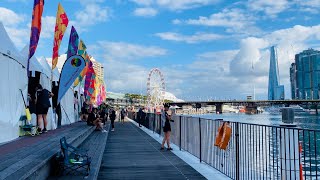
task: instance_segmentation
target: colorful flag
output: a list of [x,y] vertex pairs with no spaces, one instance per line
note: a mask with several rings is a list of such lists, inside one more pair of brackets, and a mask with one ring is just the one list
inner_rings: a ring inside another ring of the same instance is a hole
[[52,68],[53,70],[56,66],[58,61],[59,51],[60,44],[64,35],[64,33],[68,25],[69,20],[63,8],[59,2],[58,9],[56,19],[55,31],[54,38],[53,54],[52,59]]
[[79,83],[80,82],[81,82],[85,74],[86,70],[86,68],[88,64],[87,56],[86,47],[83,41],[81,39],[79,44],[78,51],[78,55],[80,55],[84,58],[86,62],[86,66],[80,74],[78,78],[76,79],[74,83],[74,87],[76,87]]
[[77,32],[75,28],[73,27],[75,26],[72,26],[70,35],[68,48],[67,55],[67,59],[72,56],[77,54],[78,52],[79,41],[79,37]]
[[64,64],[62,69],[61,72],[59,81],[58,100],[58,104],[62,98],[70,87],[74,81],[78,76],[85,66],[85,61],[82,56],[76,55],[72,55],[74,56],[69,57]]
[[41,22],[43,10],[44,4],[44,0],[34,0],[34,4],[32,16],[31,32],[30,39],[29,52],[27,69],[29,73],[29,63],[30,59],[34,54],[36,50],[40,36],[41,30]]
[[91,98],[93,97],[94,88],[94,84],[95,74],[93,67],[93,64],[90,60],[89,64],[86,74],[84,90],[84,95],[86,100],[90,100],[91,102]]

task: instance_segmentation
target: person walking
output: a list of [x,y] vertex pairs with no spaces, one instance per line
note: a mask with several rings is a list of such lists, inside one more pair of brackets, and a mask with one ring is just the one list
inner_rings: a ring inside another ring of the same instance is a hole
[[161,146],[161,150],[164,150],[164,146],[166,142],[167,144],[167,150],[172,150],[171,146],[170,145],[170,140],[171,128],[170,121],[173,122],[174,122],[171,118],[171,114],[168,114],[169,106],[170,105],[166,104],[164,106],[164,111],[161,116],[161,119],[165,119],[165,122],[163,128],[164,136]]
[[127,115],[127,113],[125,109],[123,108],[122,108],[120,113],[121,119],[121,123],[124,124],[124,120]]
[[[39,83],[36,88],[36,100],[35,98],[36,105],[36,109],[37,119],[38,129],[39,133],[46,132],[47,132],[47,114],[48,110],[51,106],[50,101],[49,99],[55,95],[46,89],[43,89],[43,88]],[[43,121],[43,129],[41,129],[42,123]]]
[[140,106],[138,113],[137,114],[137,118],[139,125],[139,127],[143,127],[141,125],[141,123],[143,119],[143,113],[144,113],[141,107]]
[[111,131],[114,131],[115,126],[114,128],[114,122],[116,118],[116,112],[113,107],[112,107],[110,111],[109,117],[111,121],[112,129]]

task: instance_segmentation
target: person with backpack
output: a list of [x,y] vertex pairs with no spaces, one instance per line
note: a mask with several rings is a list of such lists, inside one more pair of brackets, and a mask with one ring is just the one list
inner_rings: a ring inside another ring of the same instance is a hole
[[[51,106],[50,100],[49,99],[55,95],[46,89],[43,89],[42,85],[40,84],[38,84],[36,88],[36,97],[35,101],[36,107],[37,120],[38,130],[39,133],[46,132],[47,132],[47,115],[48,111]],[[41,129],[42,123],[43,121],[43,129]]]

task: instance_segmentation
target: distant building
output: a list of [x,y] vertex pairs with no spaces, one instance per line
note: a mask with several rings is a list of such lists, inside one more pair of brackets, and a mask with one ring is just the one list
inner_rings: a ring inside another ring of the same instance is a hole
[[268,100],[284,100],[285,96],[284,95],[284,87],[283,85],[279,85],[279,76],[278,61],[277,52],[275,47],[273,45],[270,50],[270,58],[269,75],[268,94]]
[[99,79],[103,80],[104,78],[104,68],[102,64],[97,61],[92,57],[90,57],[90,59],[93,63],[93,67],[96,74]]
[[295,63],[292,63],[290,69],[290,77],[291,87],[292,99],[320,99],[319,97],[320,83],[320,51],[315,50],[311,49],[309,49],[295,55]]

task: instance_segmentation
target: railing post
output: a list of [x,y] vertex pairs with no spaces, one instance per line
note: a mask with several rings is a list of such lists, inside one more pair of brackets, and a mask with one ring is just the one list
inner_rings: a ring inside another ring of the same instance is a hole
[[179,146],[181,152],[181,145],[182,147],[181,142],[181,138],[182,140],[181,136],[182,132],[181,131],[182,128],[180,127],[182,126],[181,123],[182,119],[181,121],[182,117],[183,116],[179,116],[179,130],[180,128],[179,133],[179,144],[180,148]]
[[200,164],[202,161],[202,152],[201,154],[202,150],[201,136],[201,118],[199,118],[199,144],[200,148],[199,146],[200,150],[200,154],[199,152],[200,156],[199,155],[200,158]]
[[153,116],[153,120],[154,118],[153,123],[153,133],[155,133],[155,128],[156,116],[155,117],[156,114],[154,112]]
[[239,149],[240,151],[239,142],[239,122],[234,122],[236,123],[235,126],[235,135],[236,151],[236,180],[239,180],[240,178],[240,159],[239,155],[240,157]]
[[159,115],[159,126],[160,124],[159,131],[159,136],[161,137],[162,123],[161,117],[162,118],[160,113]]

